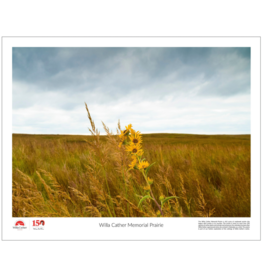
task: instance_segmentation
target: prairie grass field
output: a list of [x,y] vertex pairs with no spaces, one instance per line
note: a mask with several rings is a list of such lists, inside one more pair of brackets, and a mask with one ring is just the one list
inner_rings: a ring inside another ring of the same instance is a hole
[[[113,135],[92,137],[91,135],[33,135],[13,134],[13,217],[157,217],[157,207],[149,200],[145,200],[138,209],[141,196],[145,195],[145,181],[138,170],[127,170],[130,160],[125,150],[118,147],[117,136]],[[178,134],[143,134],[143,141],[144,154],[149,163],[156,162],[152,167],[149,174],[154,180],[152,187],[157,200],[161,196],[177,196],[166,203],[163,208],[164,216],[169,217],[200,217],[204,216],[225,217],[250,217],[250,135],[200,135]]]
[[[138,170],[128,170],[130,158],[124,148],[118,146],[118,136],[109,134],[104,136],[98,134],[94,135],[39,135],[13,134],[13,217],[159,217],[157,206],[149,199],[144,200],[142,204],[138,207],[141,198],[146,195],[146,184],[144,178]],[[173,197],[163,205],[163,217],[250,217],[250,135],[200,135],[178,134],[142,134],[144,154],[149,163],[156,162],[149,172],[149,176],[153,179],[152,190],[157,201],[161,197]]]

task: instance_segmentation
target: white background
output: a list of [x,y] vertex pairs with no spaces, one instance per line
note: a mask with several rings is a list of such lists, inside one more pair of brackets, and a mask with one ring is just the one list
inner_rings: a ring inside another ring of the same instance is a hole
[[[160,1],[136,1],[96,1],[94,5],[89,1],[74,1],[70,6],[68,1],[44,1],[40,6],[39,1],[9,1],[2,5],[0,19],[1,36],[127,36],[261,36],[261,15],[258,1]],[[52,275],[58,274],[69,275],[81,274],[99,275],[103,274],[148,275],[153,275],[169,273],[187,275],[195,274],[208,275],[261,275],[261,241],[243,242],[101,242],[1,242],[0,270],[6,275],[13,275],[15,266],[19,271],[19,275],[43,275],[48,273]],[[257,123],[260,115],[258,111],[254,123],[252,118],[252,126]],[[254,179],[259,183],[261,179]],[[61,226],[61,233],[65,227]]]

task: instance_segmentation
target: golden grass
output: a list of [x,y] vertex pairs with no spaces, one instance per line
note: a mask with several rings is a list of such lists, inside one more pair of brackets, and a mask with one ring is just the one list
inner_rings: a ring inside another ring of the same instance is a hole
[[[91,123],[91,136],[53,135],[29,135],[13,134],[13,217],[154,217],[159,216],[157,205],[148,198],[138,207],[141,198],[147,194],[147,184],[139,170],[128,170],[132,160],[126,151],[124,147],[119,147],[119,138],[111,133],[103,122],[107,136],[100,135],[88,110],[88,116]],[[197,135],[175,134],[150,134],[142,135],[144,156],[149,163],[157,162],[150,170],[148,175],[153,181],[151,188],[156,199],[159,203],[164,198],[178,196],[167,201],[163,205],[163,217],[250,217],[250,135]],[[118,123],[118,134],[122,133],[120,123]]]

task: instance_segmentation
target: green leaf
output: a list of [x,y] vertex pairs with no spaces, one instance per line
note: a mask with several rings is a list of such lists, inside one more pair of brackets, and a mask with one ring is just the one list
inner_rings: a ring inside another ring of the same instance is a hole
[[153,165],[157,162],[152,163],[150,166],[148,166],[145,171],[146,177],[148,173],[148,172],[152,165]]
[[180,198],[176,196],[170,196],[172,197],[168,197],[164,199],[161,203],[162,207],[164,203],[169,200],[173,198]]
[[138,209],[139,207],[142,203],[143,201],[149,198],[152,199],[150,195],[147,195],[143,197],[140,201],[138,205]]

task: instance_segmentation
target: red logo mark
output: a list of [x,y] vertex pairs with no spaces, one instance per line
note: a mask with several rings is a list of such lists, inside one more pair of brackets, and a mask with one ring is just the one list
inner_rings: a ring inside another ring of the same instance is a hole
[[24,226],[24,222],[22,221],[17,221],[15,225],[16,226]]

